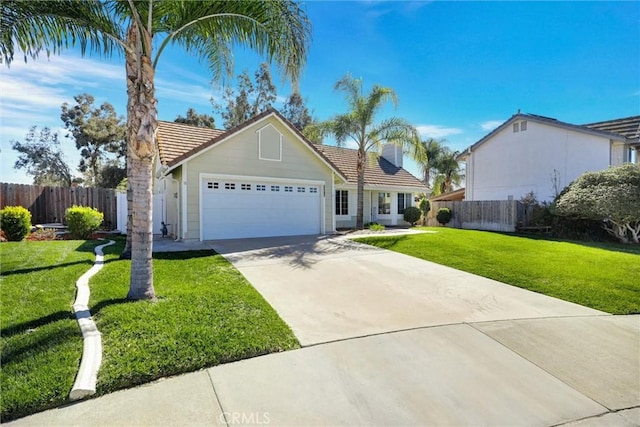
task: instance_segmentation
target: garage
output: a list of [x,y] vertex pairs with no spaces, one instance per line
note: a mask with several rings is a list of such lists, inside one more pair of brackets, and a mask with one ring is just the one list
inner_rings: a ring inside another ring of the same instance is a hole
[[318,183],[290,180],[263,179],[259,178],[237,179],[204,177],[201,183],[201,220],[203,240],[321,234],[322,214],[321,205],[322,185]]

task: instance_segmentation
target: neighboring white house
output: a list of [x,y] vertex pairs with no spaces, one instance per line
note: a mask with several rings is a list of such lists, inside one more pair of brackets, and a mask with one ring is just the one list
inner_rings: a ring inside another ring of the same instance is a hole
[[583,125],[575,125],[542,116],[518,113],[460,154],[457,159],[466,163],[465,178],[465,201],[518,199],[533,191],[539,201],[550,201],[560,191],[584,172],[601,170],[608,167],[636,161],[638,157],[640,116]]
[[[355,226],[355,151],[313,144],[307,140],[275,110],[270,110],[229,131],[207,129],[171,122],[158,122],[158,155],[154,188],[154,216],[168,224],[169,233],[178,238],[204,240],[332,233],[339,227]],[[403,223],[401,209],[413,205],[414,195],[426,191],[423,184],[401,167],[402,152],[387,150],[383,154],[396,165],[384,158],[375,159],[366,166],[366,207],[365,222],[373,219],[391,225]],[[154,222],[154,233],[159,233],[159,225]]]

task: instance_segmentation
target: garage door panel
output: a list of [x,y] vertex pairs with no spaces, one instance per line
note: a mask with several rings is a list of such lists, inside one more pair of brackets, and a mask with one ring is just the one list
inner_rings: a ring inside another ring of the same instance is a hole
[[205,179],[202,184],[202,217],[203,237],[206,240],[253,237],[263,237],[310,234],[319,234],[321,230],[321,209],[320,186],[276,182],[244,181],[217,180]]

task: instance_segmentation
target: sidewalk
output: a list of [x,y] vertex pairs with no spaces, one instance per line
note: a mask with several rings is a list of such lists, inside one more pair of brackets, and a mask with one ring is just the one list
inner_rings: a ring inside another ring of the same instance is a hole
[[640,425],[640,368],[638,362],[640,343],[640,316],[631,316],[588,316],[455,324],[395,332],[322,344],[219,366],[33,415],[7,424],[11,426],[128,426],[271,425],[275,426],[464,425],[523,425],[552,426],[576,421],[581,426]]
[[222,365],[41,413],[12,422],[9,426],[201,426],[270,425],[274,426],[507,425],[555,426],[573,422],[585,426],[640,426],[640,315],[616,316],[397,253],[358,244],[343,237],[301,236],[210,242],[154,242],[157,250],[214,249],[234,264],[291,327],[304,348]]

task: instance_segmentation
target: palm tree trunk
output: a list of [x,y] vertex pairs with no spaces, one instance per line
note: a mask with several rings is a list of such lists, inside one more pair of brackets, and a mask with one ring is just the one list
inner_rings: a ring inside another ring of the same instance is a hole
[[[119,258],[122,259],[131,259],[131,240],[132,232],[133,210],[133,190],[129,181],[127,178],[127,221],[126,238],[126,242],[125,247]],[[131,176],[131,160],[130,156],[127,151],[126,161],[127,177]]]
[[357,210],[356,225],[356,229],[360,230],[364,228],[363,216],[364,206],[364,172],[366,156],[364,149],[358,149],[357,166]]
[[[143,54],[136,27],[134,23],[129,31],[127,43],[130,48],[126,54],[127,89],[128,94],[127,117],[127,145],[130,164],[128,167],[128,184],[132,190],[131,270],[130,287],[127,298],[132,299],[156,299],[153,284],[152,244],[152,173],[155,150],[155,140],[157,128],[157,102],[154,92],[154,71],[149,56],[149,49]],[[148,47],[151,43],[145,43]]]

